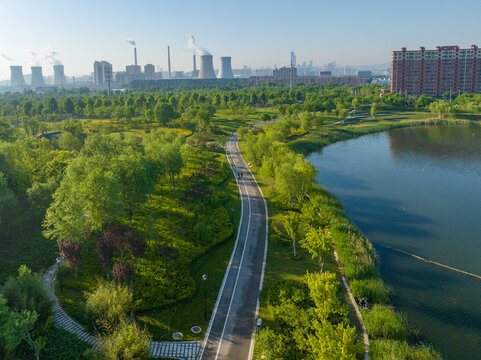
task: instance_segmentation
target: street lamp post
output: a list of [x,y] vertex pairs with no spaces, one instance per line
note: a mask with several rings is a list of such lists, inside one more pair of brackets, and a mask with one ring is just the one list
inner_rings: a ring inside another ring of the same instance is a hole
[[206,282],[208,278],[207,274],[203,274],[202,277],[202,278],[204,281],[204,316],[206,322],[207,320],[207,315],[206,298]]
[[58,266],[59,280],[60,292],[63,292],[62,282],[61,275],[61,269],[62,259],[63,258],[59,257],[56,259]]

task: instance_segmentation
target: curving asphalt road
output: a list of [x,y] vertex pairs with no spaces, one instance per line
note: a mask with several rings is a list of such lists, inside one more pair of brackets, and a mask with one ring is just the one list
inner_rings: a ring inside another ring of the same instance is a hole
[[241,197],[242,210],[236,242],[223,281],[199,357],[203,359],[215,359],[244,360],[252,358],[253,346],[253,336],[259,305],[259,298],[262,287],[267,249],[267,221],[268,217],[267,206],[261,190],[252,174],[243,159],[238,147],[236,134],[234,133],[229,138],[226,145],[226,154],[233,172],[236,177],[238,172],[244,175],[236,179]]

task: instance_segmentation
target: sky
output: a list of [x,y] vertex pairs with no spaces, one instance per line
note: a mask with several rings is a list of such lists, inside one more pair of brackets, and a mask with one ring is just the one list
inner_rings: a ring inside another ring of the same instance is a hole
[[[44,76],[53,74],[51,63],[56,59],[64,64],[66,76],[91,74],[94,60],[105,60],[112,63],[114,71],[124,70],[126,65],[133,63],[133,49],[124,39],[135,39],[140,66],[150,63],[167,70],[167,44],[171,47],[172,70],[192,70],[192,51],[187,46],[188,36],[193,35],[198,45],[213,53],[215,68],[219,67],[219,56],[231,56],[233,69],[246,65],[254,68],[290,65],[290,51],[295,51],[298,63],[313,61],[314,66],[336,61],[340,65],[370,65],[390,62],[391,51],[404,47],[416,49],[424,45],[428,50],[438,45],[457,45],[468,48],[472,43],[481,46],[481,0],[406,0],[402,1],[376,0],[299,0],[295,1],[275,0],[199,0],[195,1],[187,0],[0,0],[0,81],[10,78],[9,65],[23,65],[25,74],[30,73],[29,67],[36,64],[43,65]],[[28,52],[36,53],[35,59]]]

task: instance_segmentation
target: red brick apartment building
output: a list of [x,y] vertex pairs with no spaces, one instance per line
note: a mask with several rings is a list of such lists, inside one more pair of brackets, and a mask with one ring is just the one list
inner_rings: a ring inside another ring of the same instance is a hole
[[392,51],[392,57],[391,82],[391,91],[394,93],[400,93],[417,97],[422,94],[434,97],[438,97],[445,93],[481,93],[481,50],[476,45],[472,45],[469,49],[460,49],[459,46],[439,46],[434,50],[426,50],[422,46],[420,50],[408,51],[405,47],[400,51]]

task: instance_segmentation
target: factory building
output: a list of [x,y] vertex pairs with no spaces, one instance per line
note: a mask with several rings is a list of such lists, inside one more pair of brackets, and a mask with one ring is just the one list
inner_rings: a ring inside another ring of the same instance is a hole
[[154,65],[150,64],[146,64],[144,67],[144,70],[145,80],[154,80],[155,78],[155,69]]
[[273,70],[273,76],[276,77],[288,77],[292,75],[293,76],[297,76],[297,69],[294,67],[281,67],[283,68]]
[[400,51],[392,51],[391,82],[391,92],[414,96],[419,96],[423,94],[437,98],[445,93],[481,93],[481,50],[474,44],[468,49],[462,49],[458,46],[439,46],[434,50],[426,50],[423,46],[419,50],[409,51],[405,48]]
[[101,60],[103,61],[95,61],[94,64],[94,82],[96,86],[103,86],[107,85],[111,82],[113,81],[113,70],[112,66],[109,62],[105,61]]

